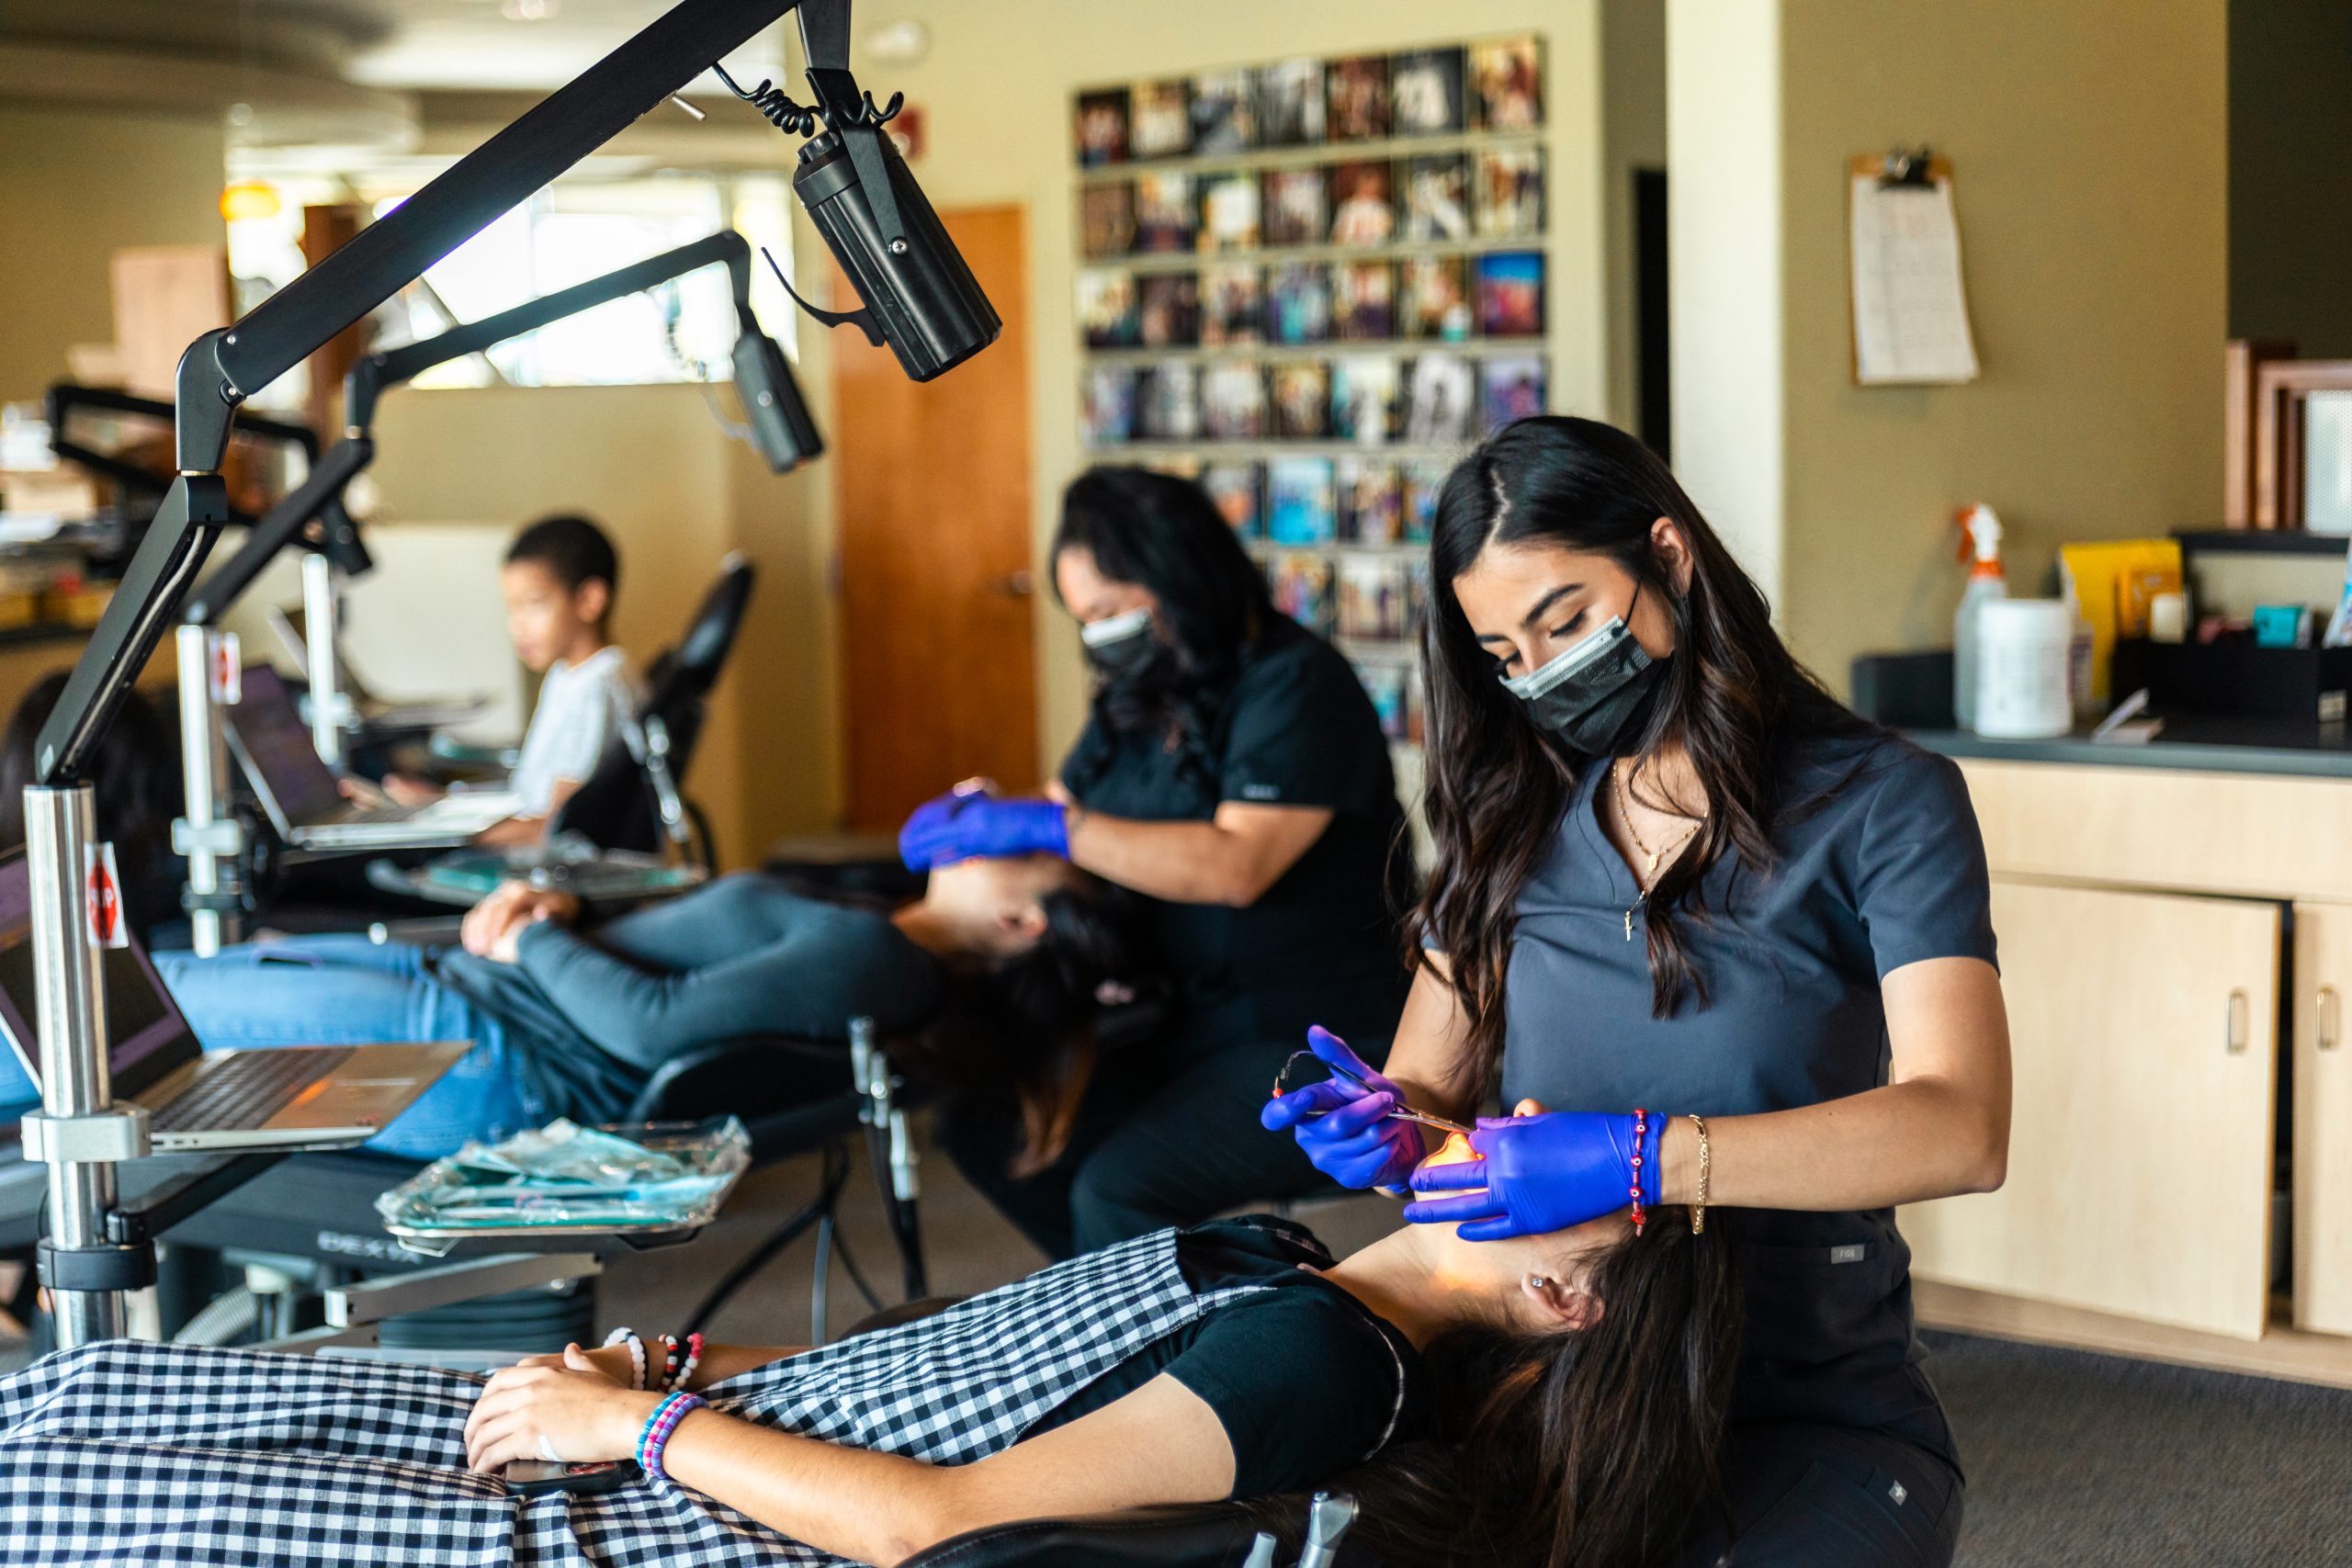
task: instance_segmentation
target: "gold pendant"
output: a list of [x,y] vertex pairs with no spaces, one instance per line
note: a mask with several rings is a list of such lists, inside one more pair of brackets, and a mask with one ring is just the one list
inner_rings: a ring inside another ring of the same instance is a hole
[[1633,936],[1632,916],[1634,911],[1629,908],[1625,910],[1623,918],[1625,941],[1630,942]]

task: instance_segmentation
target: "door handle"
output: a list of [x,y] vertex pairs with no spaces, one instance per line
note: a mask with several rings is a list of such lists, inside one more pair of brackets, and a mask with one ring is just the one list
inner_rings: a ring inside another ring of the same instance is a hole
[[990,592],[1008,598],[1023,599],[1031,597],[1035,589],[1035,575],[1030,570],[1023,569],[992,579],[988,585]]
[[2323,985],[2318,988],[2316,999],[2317,1029],[2317,1047],[2322,1050],[2335,1050],[2340,1038],[2341,1005],[2339,994],[2334,987]]
[[2225,1043],[2227,1051],[2232,1054],[2243,1054],[2248,1047],[2250,1030],[2250,1005],[2247,994],[2244,989],[2233,989],[2229,995],[2226,1010]]

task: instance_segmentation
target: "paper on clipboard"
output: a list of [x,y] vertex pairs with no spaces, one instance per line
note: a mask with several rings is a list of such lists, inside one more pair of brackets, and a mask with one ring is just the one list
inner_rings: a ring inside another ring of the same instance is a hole
[[1951,182],[1946,175],[1923,184],[1885,184],[1877,174],[1854,173],[1849,183],[1850,236],[1856,381],[1862,385],[1966,382],[1980,372],[1966,310]]

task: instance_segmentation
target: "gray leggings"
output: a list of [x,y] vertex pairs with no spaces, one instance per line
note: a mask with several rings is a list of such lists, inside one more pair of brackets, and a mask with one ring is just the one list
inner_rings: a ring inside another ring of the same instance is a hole
[[1739,1532],[1726,1560],[1720,1530],[1701,1540],[1684,1556],[1679,1568],[1950,1568],[1961,1527],[1964,1489],[1959,1471],[1945,1459],[1893,1434],[1822,1424],[1789,1422],[1736,1425],[1725,1457],[1725,1485]]

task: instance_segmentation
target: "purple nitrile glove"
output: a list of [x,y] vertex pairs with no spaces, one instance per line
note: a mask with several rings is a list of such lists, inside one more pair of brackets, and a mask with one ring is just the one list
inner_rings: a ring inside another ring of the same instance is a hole
[[1067,859],[1069,852],[1066,807],[1055,802],[1040,798],[1001,799],[980,793],[926,803],[910,817],[900,835],[901,857],[911,870],[922,870],[964,860],[1047,852]]
[[901,828],[899,842],[902,861],[910,871],[926,871],[933,863],[932,849],[940,840],[955,816],[975,795],[966,791],[950,791],[923,803],[913,811]]
[[1308,1047],[1324,1062],[1356,1075],[1370,1086],[1368,1090],[1336,1077],[1272,1100],[1261,1110],[1261,1125],[1271,1131],[1290,1131],[1313,1166],[1345,1187],[1359,1189],[1403,1185],[1425,1153],[1424,1142],[1412,1123],[1388,1117],[1402,1099],[1393,1083],[1365,1064],[1342,1040],[1317,1026],[1308,1030]]
[[[1418,1193],[1454,1193],[1408,1202],[1403,1217],[1414,1223],[1456,1223],[1464,1240],[1490,1241],[1560,1231],[1630,1206],[1636,1179],[1635,1119],[1629,1114],[1564,1111],[1501,1119],[1481,1118],[1470,1140],[1480,1159],[1416,1169],[1409,1183]],[[1638,1173],[1643,1204],[1656,1205],[1659,1188],[1659,1146],[1667,1117],[1651,1114]]]

